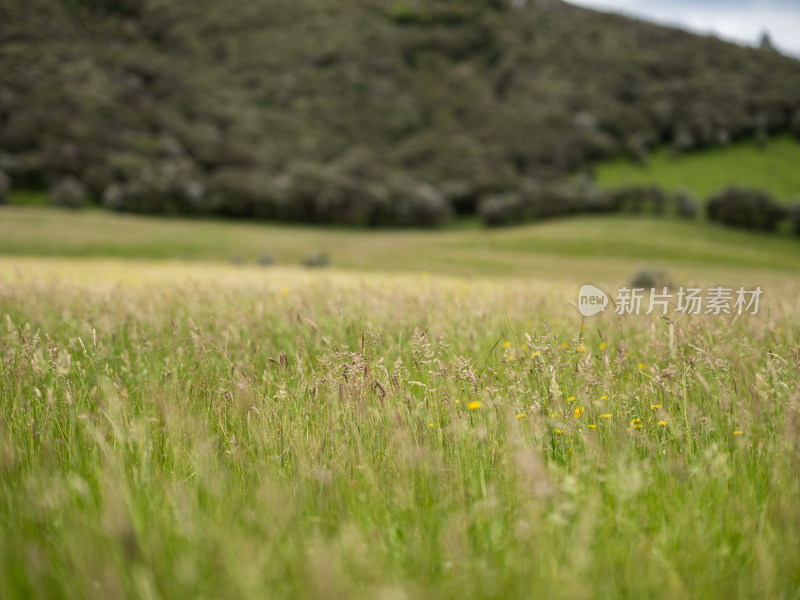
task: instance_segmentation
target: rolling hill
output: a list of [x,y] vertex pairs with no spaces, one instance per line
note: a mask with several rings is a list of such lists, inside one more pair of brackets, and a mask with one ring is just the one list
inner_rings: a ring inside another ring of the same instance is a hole
[[149,0],[145,2],[98,0],[0,0],[0,166],[18,188],[43,188],[71,175],[85,184],[91,196],[112,208],[137,212],[217,214],[297,221],[376,225],[426,225],[444,220],[453,210],[469,214],[484,195],[516,187],[522,178],[557,179],[601,160],[627,154],[643,162],[652,150],[668,146],[680,152],[800,130],[800,62],[770,50],[751,49],[616,15],[594,12],[555,0],[503,1],[296,0],[292,2],[243,0],[232,7],[207,0]]

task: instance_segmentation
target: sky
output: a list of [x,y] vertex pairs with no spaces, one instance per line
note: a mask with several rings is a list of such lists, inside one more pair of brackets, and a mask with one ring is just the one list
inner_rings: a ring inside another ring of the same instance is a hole
[[800,0],[568,0],[572,3],[600,10],[611,10],[641,17],[660,23],[681,27],[699,33],[713,33],[721,38],[745,44],[755,45],[759,40],[763,31],[767,31],[776,47],[783,51],[800,57]]

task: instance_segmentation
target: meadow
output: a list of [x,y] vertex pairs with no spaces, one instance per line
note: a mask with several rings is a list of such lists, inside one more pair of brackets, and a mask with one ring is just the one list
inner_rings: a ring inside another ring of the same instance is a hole
[[663,148],[653,153],[645,165],[638,164],[627,158],[603,162],[597,165],[596,174],[600,186],[613,187],[629,185],[656,184],[670,191],[687,190],[703,199],[729,185],[738,185],[766,190],[783,202],[800,201],[800,173],[797,168],[800,158],[800,145],[794,136],[783,135],[768,140],[761,146],[753,141],[739,142],[711,151],[703,151],[684,153],[676,156],[669,148]]
[[[558,222],[494,232],[470,229],[425,233],[295,229],[6,208],[0,221],[0,530],[0,598],[293,598],[734,597],[797,598],[800,594],[800,442],[800,375],[797,240],[717,229],[709,225],[617,217]],[[765,292],[758,315],[580,316],[574,305],[578,284],[586,279],[611,289],[623,284],[642,257],[661,256],[679,283],[761,285]],[[331,250],[335,268],[315,271],[290,265],[308,250]],[[266,250],[281,260],[266,269],[253,263]]]

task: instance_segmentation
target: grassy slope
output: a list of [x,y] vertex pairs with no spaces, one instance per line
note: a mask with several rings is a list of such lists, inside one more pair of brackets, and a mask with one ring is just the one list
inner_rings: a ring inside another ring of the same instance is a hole
[[726,186],[733,184],[757,187],[767,190],[782,200],[800,200],[800,142],[795,138],[784,136],[770,140],[763,149],[750,141],[711,151],[673,156],[665,149],[653,154],[647,166],[641,166],[627,159],[620,159],[596,165],[596,173],[599,184],[605,188],[633,184],[656,183],[670,190],[687,189],[702,198]]
[[[91,272],[83,262],[24,261],[16,276],[3,258],[0,280],[0,520],[0,598],[350,598],[354,597],[475,598],[673,598],[794,597],[800,584],[800,491],[797,423],[799,386],[797,286],[783,285],[760,316],[737,319],[706,317],[663,319],[599,317],[583,328],[562,285],[509,281],[491,282],[292,272],[194,264],[188,281],[181,266],[116,262],[114,274]],[[129,271],[157,274],[141,285],[129,285]]]
[[799,242],[794,238],[756,234],[716,227],[705,223],[617,216],[576,218],[502,230],[458,229],[439,231],[364,231],[185,220],[165,220],[92,211],[75,212],[29,207],[4,207],[0,213],[0,254],[11,255],[209,260],[227,262],[237,258],[252,263],[268,252],[279,265],[296,265],[308,254],[327,251],[335,267],[348,269],[416,272],[424,270],[462,275],[509,275],[571,278],[590,277],[600,271],[616,279],[627,277],[639,266],[654,263],[692,274],[714,276],[724,271],[746,278],[760,273],[799,273],[797,254]]

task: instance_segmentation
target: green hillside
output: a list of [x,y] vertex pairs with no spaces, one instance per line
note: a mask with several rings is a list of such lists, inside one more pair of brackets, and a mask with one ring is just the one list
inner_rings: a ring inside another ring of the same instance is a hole
[[669,146],[681,152],[800,130],[800,62],[772,51],[747,48],[619,16],[590,11],[555,0],[512,3],[502,0],[292,0],[244,0],[231,5],[205,0],[149,0],[145,2],[94,0],[0,0],[0,169],[10,174],[15,188],[44,188],[70,175],[85,183],[92,198],[118,210],[158,213],[204,213],[285,220],[370,225],[432,225],[456,212],[469,212],[489,193],[515,188],[523,178],[552,179],[585,168],[594,161],[628,154],[644,161],[652,149]]
[[645,166],[623,158],[598,164],[594,170],[600,186],[611,188],[630,185],[655,184],[672,191],[687,190],[702,198],[729,185],[741,185],[763,189],[784,200],[800,200],[800,142],[787,136],[773,139],[762,145],[751,142],[745,142],[714,150],[678,155],[666,149],[653,153]]

